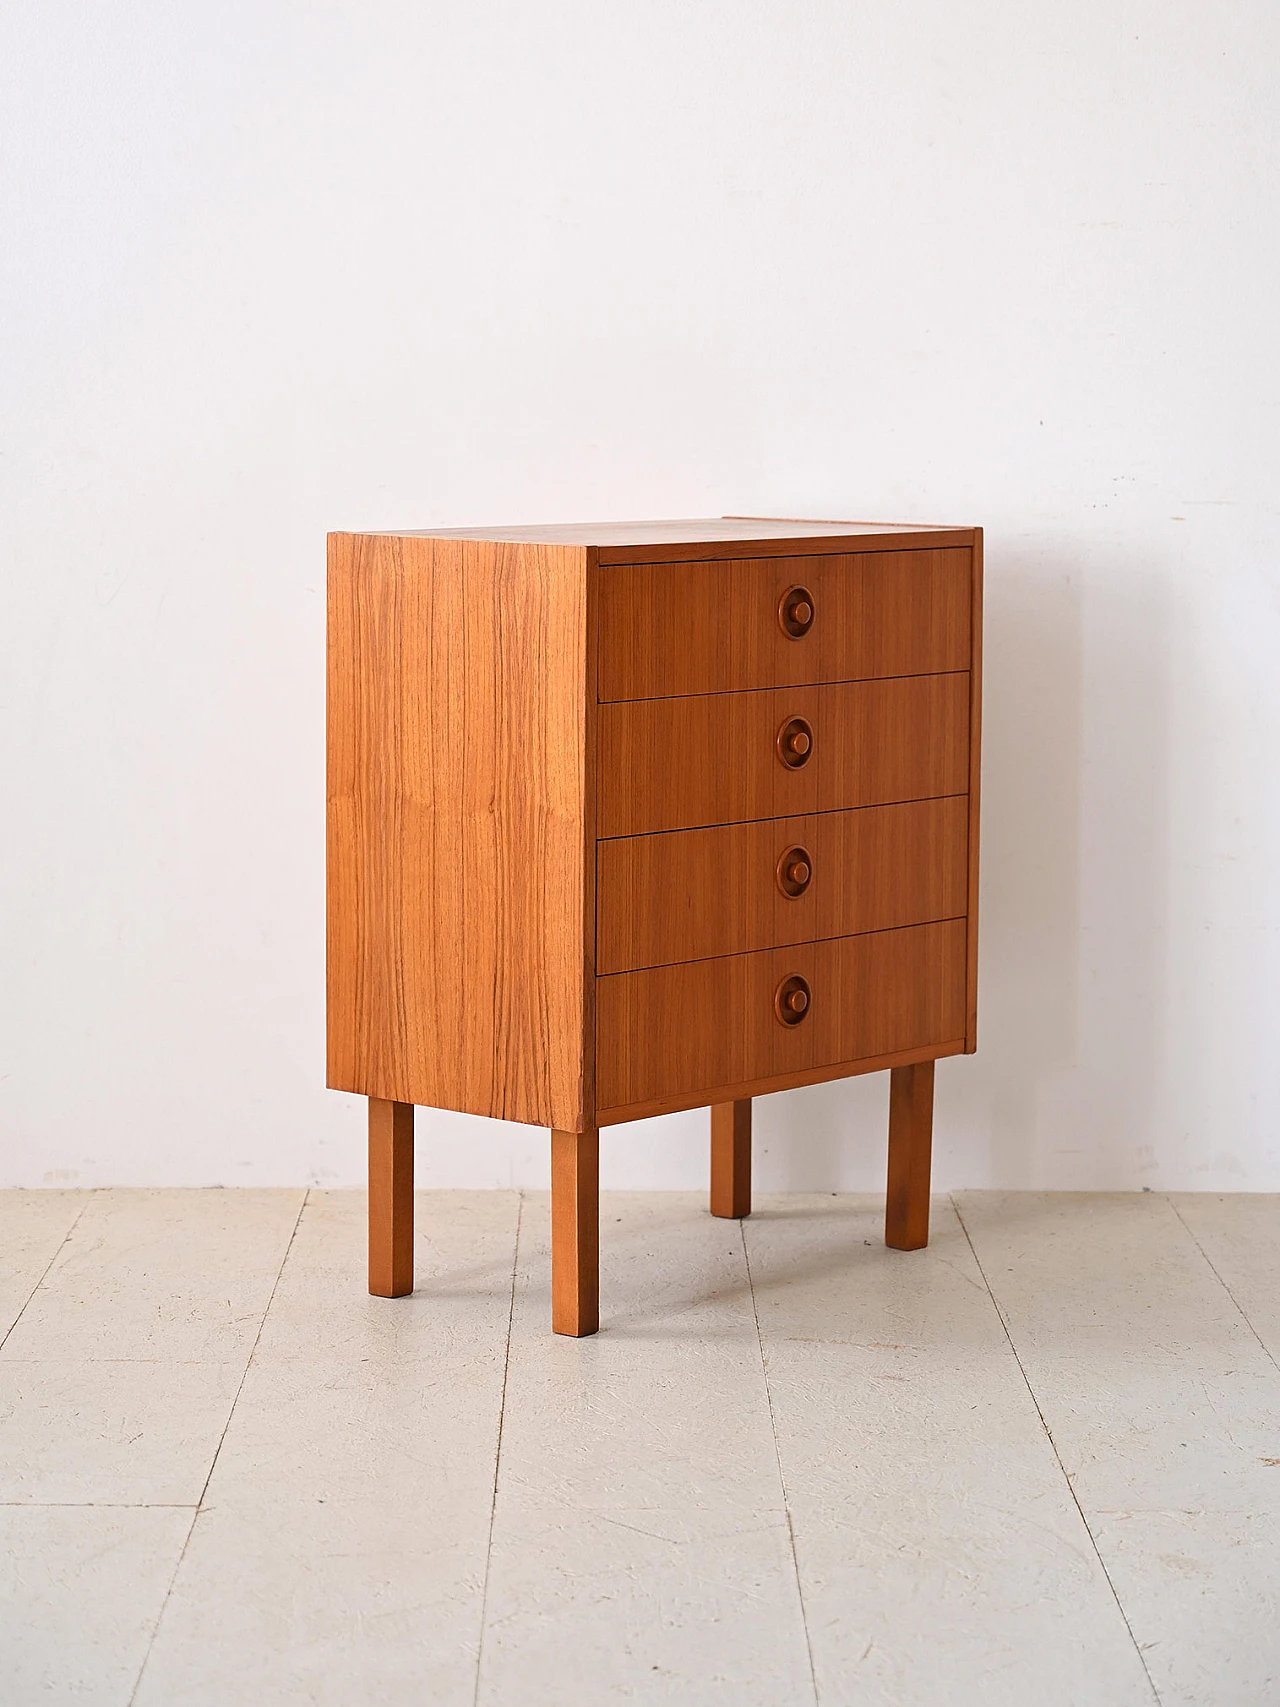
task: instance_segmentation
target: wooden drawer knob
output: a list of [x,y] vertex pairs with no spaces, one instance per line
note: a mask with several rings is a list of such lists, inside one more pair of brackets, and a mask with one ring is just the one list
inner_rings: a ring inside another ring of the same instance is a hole
[[799,846],[792,846],[784,851],[779,859],[777,867],[777,882],[782,893],[790,898],[797,898],[805,892],[811,880],[812,872],[812,862],[807,850]]
[[797,1026],[808,1014],[811,1004],[811,992],[806,980],[799,973],[782,980],[775,993],[774,1004],[777,1017],[784,1025]]
[[794,717],[787,720],[780,729],[777,736],[777,748],[780,759],[788,768],[797,769],[806,763],[812,752],[813,740],[812,728],[803,717]]
[[804,587],[792,586],[784,592],[778,605],[778,619],[784,633],[794,639],[800,638],[809,632],[814,620],[815,610],[811,593]]

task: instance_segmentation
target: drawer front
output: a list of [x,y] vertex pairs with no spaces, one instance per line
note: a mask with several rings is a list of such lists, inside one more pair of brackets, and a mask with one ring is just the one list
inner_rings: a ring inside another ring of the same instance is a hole
[[596,969],[602,974],[882,930],[962,916],[967,908],[968,797],[956,797],[610,840],[598,843]]
[[765,559],[603,566],[599,578],[598,698],[605,701],[963,670],[970,666],[971,551],[955,548]]
[[[597,1105],[601,1115],[664,1099],[691,1098],[764,1078],[957,1042],[965,1033],[965,921],[953,921],[630,972],[597,978]],[[809,993],[804,1015],[788,1024],[776,1011],[780,991],[785,1001],[796,979],[803,979]]]
[[[967,672],[753,692],[620,702],[601,706],[598,718],[597,834],[604,838],[834,810],[962,793],[968,786],[969,679]],[[803,755],[789,744],[804,741]]]

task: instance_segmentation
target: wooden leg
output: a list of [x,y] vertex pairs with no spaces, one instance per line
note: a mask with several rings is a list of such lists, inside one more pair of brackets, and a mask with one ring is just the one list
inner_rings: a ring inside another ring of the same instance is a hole
[[580,1132],[552,1129],[552,1324],[554,1332],[575,1337],[594,1334],[599,1326],[598,1298],[599,1294],[598,1263],[599,1222],[598,1179],[599,1134],[595,1128]]
[[901,1251],[919,1249],[928,1244],[933,1098],[935,1064],[932,1060],[891,1070],[885,1244]]
[[751,1214],[751,1099],[747,1098],[711,1106],[711,1165],[710,1210],[712,1215],[725,1218],[741,1218]]
[[413,1267],[414,1210],[413,1199],[414,1158],[413,1145],[414,1108],[412,1104],[369,1098],[369,1292],[377,1296],[394,1297],[410,1294],[414,1286]]

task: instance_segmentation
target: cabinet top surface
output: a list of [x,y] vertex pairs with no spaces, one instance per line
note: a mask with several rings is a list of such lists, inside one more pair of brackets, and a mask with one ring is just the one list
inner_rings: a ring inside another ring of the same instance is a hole
[[454,539],[510,543],[593,547],[606,551],[663,548],[787,540],[804,541],[892,539],[896,543],[909,541],[922,546],[971,543],[975,529],[967,527],[763,517],[725,517],[717,518],[432,529],[384,529],[368,531],[398,537]]

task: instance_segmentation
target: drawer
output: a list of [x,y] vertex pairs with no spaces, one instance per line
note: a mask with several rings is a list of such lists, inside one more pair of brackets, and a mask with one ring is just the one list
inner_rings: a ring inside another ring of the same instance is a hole
[[[965,920],[952,921],[623,973],[597,978],[597,1105],[602,1122],[619,1110],[660,1102],[689,1105],[713,1099],[715,1092],[765,1079],[912,1050],[958,1043],[965,1034]],[[777,1015],[778,993],[799,976],[810,992],[803,1017],[791,1025]]]
[[894,928],[961,916],[967,911],[968,797],[963,796],[601,841],[598,846],[596,969],[603,974]]
[[605,701],[963,670],[970,668],[971,551],[953,548],[776,558],[603,566],[599,574],[598,698]]
[[[618,702],[599,707],[597,738],[597,835],[605,838],[958,794],[968,789],[969,675],[965,672],[741,693]],[[808,744],[802,755],[789,746],[793,739]]]

